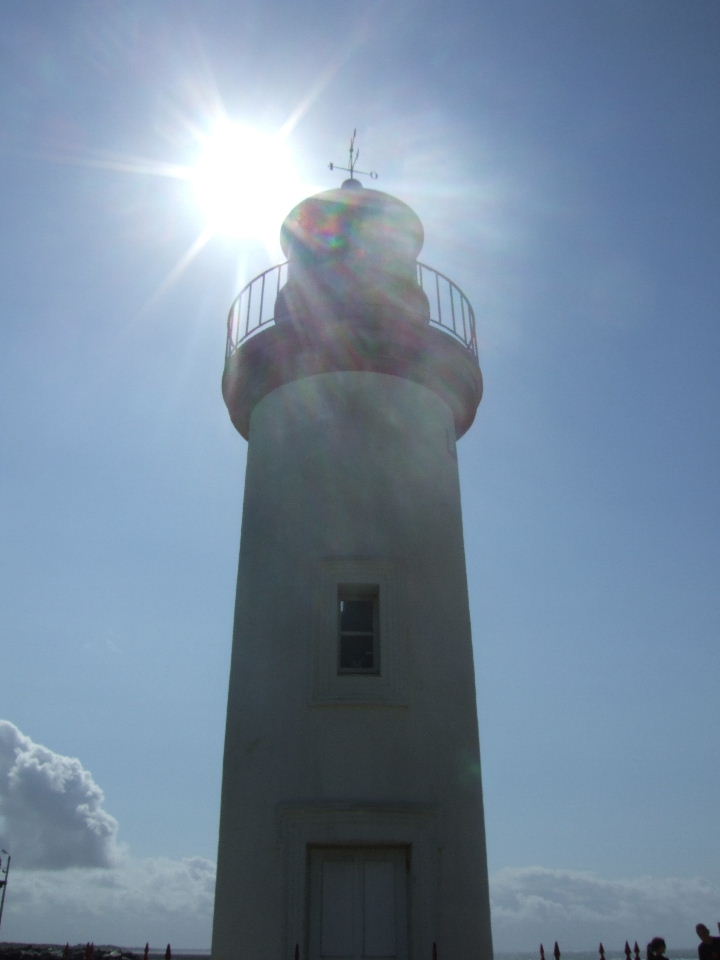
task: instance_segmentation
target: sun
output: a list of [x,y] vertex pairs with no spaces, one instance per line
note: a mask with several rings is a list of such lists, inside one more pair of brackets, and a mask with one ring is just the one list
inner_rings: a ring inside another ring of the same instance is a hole
[[283,132],[271,132],[243,123],[222,119],[206,132],[198,135],[198,157],[188,170],[188,178],[206,233],[257,241],[271,246],[275,245],[280,223],[301,194],[302,186],[287,137]]
[[203,123],[196,118],[181,117],[177,134],[183,146],[182,162],[125,154],[96,152],[63,157],[64,162],[139,177],[152,177],[161,182],[183,182],[183,218],[191,210],[200,222],[197,234],[150,298],[154,300],[170,288],[214,237],[222,236],[240,243],[239,263],[251,257],[258,248],[276,257],[280,252],[279,234],[282,222],[293,207],[317,187],[301,176],[299,159],[288,140],[300,117],[297,110],[280,128],[270,129],[247,122],[233,121],[219,104],[212,115],[207,114]]

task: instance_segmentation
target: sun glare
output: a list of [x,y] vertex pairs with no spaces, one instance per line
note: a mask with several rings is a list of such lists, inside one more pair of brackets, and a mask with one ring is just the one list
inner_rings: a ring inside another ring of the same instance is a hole
[[253,239],[271,246],[275,245],[281,222],[301,193],[301,185],[286,138],[280,133],[270,133],[245,125],[224,120],[208,133],[200,136],[200,155],[189,172],[189,179],[207,232],[245,239]]

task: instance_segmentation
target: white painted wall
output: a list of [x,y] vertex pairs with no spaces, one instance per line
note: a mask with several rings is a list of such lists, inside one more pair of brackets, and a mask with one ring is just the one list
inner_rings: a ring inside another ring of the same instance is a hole
[[[474,682],[454,429],[449,407],[430,389],[398,377],[368,372],[338,372],[307,377],[276,389],[257,404],[251,419],[226,736],[213,951],[214,960],[290,958],[296,941],[305,957],[308,844],[410,846],[409,957],[430,959],[436,941],[439,960],[487,960],[491,955],[490,928]],[[383,677],[335,677],[335,583],[354,579],[381,584]]]

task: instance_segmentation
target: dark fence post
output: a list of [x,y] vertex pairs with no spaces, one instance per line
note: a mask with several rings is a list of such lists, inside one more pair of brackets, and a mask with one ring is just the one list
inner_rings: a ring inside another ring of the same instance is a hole
[[598,954],[599,952],[599,960],[605,960],[605,951],[604,946],[602,942],[600,942],[599,947]]
[[635,941],[634,946],[634,951],[633,949],[635,960],[640,960],[640,950],[637,941]]
[[432,960],[437,960],[437,946],[436,942],[433,942],[432,951]]
[[541,942],[540,947],[540,960],[545,960],[545,953],[543,944]]
[[555,940],[553,953],[555,960],[560,960],[561,954],[557,940],[556,942]]
[[296,943],[294,951],[294,960],[300,960],[300,956],[299,945],[300,944]]
[[631,950],[628,941],[626,940],[624,949],[626,960],[631,960]]

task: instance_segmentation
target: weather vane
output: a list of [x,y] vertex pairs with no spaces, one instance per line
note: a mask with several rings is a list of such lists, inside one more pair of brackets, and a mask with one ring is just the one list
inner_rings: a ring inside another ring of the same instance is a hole
[[357,132],[355,128],[353,134],[350,140],[349,149],[349,165],[347,168],[339,166],[330,161],[329,168],[331,171],[336,170],[341,170],[349,173],[352,180],[355,176],[355,174],[368,176],[372,179],[378,179],[378,174],[374,171],[359,171],[354,168],[359,156],[359,148],[355,147],[355,143]]

